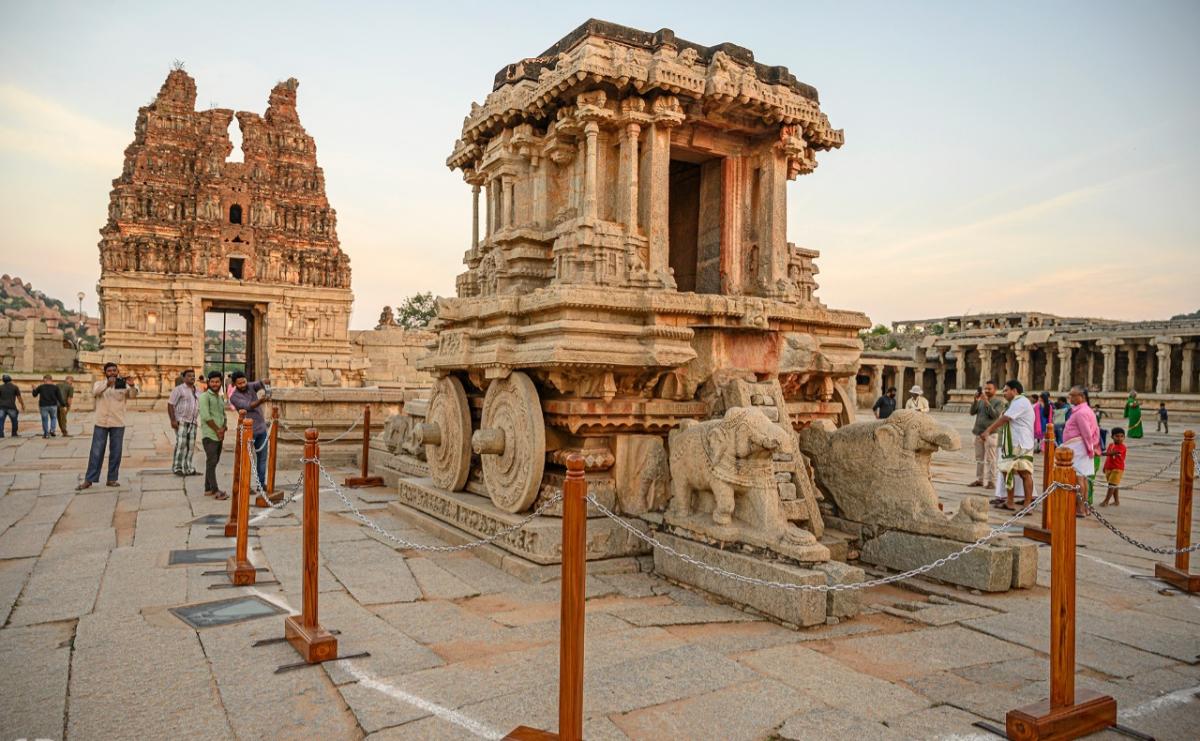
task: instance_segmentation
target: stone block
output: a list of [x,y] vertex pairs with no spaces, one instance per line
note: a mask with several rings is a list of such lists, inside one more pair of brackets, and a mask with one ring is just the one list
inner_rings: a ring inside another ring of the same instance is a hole
[[[838,592],[827,592],[826,597],[826,610],[827,616],[839,618],[855,617],[861,609],[861,590],[847,590]],[[814,565],[814,569],[825,574],[828,585],[860,583],[865,580],[865,572],[860,568],[836,561],[830,561],[826,563]]]
[[[961,549],[966,544],[957,541],[899,531],[890,531],[864,543],[861,555],[862,561],[900,571],[906,571],[935,561]],[[1010,589],[1013,580],[1014,554],[1012,548],[985,545],[957,559],[928,572],[930,578],[988,592],[1001,592]]]
[[[389,503],[399,516],[402,508],[414,509],[448,525],[471,534],[475,538],[488,536],[525,518],[525,514],[515,515],[496,508],[487,498],[464,492],[447,492],[436,488],[430,479],[397,478],[396,483],[398,501]],[[493,541],[498,548],[538,564],[561,564],[562,519],[542,516],[534,519],[522,528]],[[586,559],[593,560],[632,556],[646,552],[647,546],[615,522],[606,518],[593,518],[588,522]],[[416,520],[419,527],[423,522]]]
[[[793,625],[810,626],[824,623],[826,616],[826,596],[819,592],[805,592],[759,586],[733,580],[699,568],[656,548],[654,552],[655,571],[669,578],[754,609],[763,614]],[[741,575],[778,582],[804,584],[824,584],[827,577],[821,572],[723,550],[659,532],[656,539],[679,552],[703,562]]]
[[1010,539],[1008,546],[1013,554],[1012,588],[1030,588],[1036,585],[1038,570],[1038,559],[1039,547],[1037,543],[1031,542],[1025,542],[1015,539]]

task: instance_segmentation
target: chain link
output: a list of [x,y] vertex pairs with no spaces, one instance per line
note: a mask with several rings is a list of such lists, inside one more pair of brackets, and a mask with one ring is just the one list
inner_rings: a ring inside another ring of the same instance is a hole
[[614,521],[637,538],[666,553],[710,573],[739,582],[776,589],[825,593],[864,589],[898,582],[926,573],[956,560],[1003,534],[1011,524],[1030,513],[1055,490],[1062,489],[1078,491],[1078,486],[1054,482],[1028,505],[1017,512],[987,534],[957,551],[928,564],[907,571],[868,581],[848,584],[799,584],[766,580],[735,573],[719,567],[710,565],[667,546],[609,510],[592,495],[588,495],[588,501],[600,512]]
[[345,494],[329,473],[321,461],[317,460],[317,464],[323,477],[350,511],[360,522],[386,539],[406,549],[439,552],[453,552],[464,551],[488,544],[519,530],[543,513],[556,503],[562,500],[563,495],[559,493],[547,500],[521,520],[486,537],[465,543],[451,546],[428,545],[411,542],[393,534],[365,515]]
[[[351,432],[363,421],[364,417],[361,412],[359,417],[344,431],[333,438],[328,440],[318,440],[322,444],[328,444],[338,442]],[[280,418],[278,421],[283,430],[289,433],[285,438],[293,441],[304,442],[305,438],[302,434],[298,434],[291,428]]]
[[1121,483],[1118,488],[1122,493],[1133,490],[1139,487],[1158,479],[1171,468],[1180,460],[1180,455],[1176,454],[1174,458],[1156,472],[1150,476],[1130,484]]
[[1200,550],[1200,542],[1181,549],[1147,545],[1127,535],[1101,515],[1093,506],[1086,501],[1086,497],[1078,493],[1077,497],[1087,512],[1091,515],[1103,526],[1122,540],[1142,550],[1162,555],[1174,555],[1184,553],[1192,553]]
[[[303,486],[304,474],[302,469],[298,478],[292,488],[291,492],[277,503],[273,503],[257,476],[256,457],[253,453],[253,446],[251,441],[247,442],[249,464],[251,485],[257,495],[261,496],[263,500],[267,502],[267,508],[271,510],[280,510],[290,503],[297,497]],[[302,461],[308,460],[301,458]]]

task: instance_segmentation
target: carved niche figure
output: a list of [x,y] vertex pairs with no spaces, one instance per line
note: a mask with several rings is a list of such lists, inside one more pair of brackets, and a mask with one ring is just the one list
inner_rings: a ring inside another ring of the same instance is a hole
[[382,309],[376,328],[377,329],[393,326],[395,325],[395,317],[392,307],[385,305]]
[[670,433],[671,498],[666,517],[668,523],[696,531],[719,540],[744,542],[773,550],[803,561],[828,560],[828,549],[817,543],[814,535],[789,523],[781,510],[779,493],[772,462],[775,453],[793,452],[793,436],[779,425],[774,423],[758,407],[731,407],[722,418],[703,422],[685,423]]
[[960,440],[955,430],[918,411],[902,410],[885,419],[850,424],[833,431],[814,425],[799,431],[799,449],[811,459],[817,485],[834,503],[845,519],[884,528],[945,537],[968,542],[988,532],[987,524],[976,519],[974,503],[965,506],[965,514],[952,518],[938,509],[938,498],[931,482],[930,459],[935,451],[960,449]]

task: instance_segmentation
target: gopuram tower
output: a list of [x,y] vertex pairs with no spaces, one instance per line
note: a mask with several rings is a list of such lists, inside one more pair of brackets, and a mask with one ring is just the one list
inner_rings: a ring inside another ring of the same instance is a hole
[[[307,375],[320,374],[337,385],[360,385],[365,360],[353,359],[348,327],[352,304],[349,259],[341,250],[336,232],[336,215],[326,199],[323,170],[317,165],[315,144],[301,124],[296,109],[297,80],[289,79],[274,86],[265,115],[219,108],[196,111],[196,83],[184,70],[171,71],[154,101],[139,109],[133,141],[125,151],[124,166],[111,191],[108,217],[99,246],[102,273],[98,287],[102,326],[100,351],[82,354],[83,363],[95,372],[110,359],[143,380],[143,391],[154,397],[170,392],[175,374],[182,368],[246,369],[252,377],[269,377],[278,386],[302,385]],[[243,162],[227,161],[233,149],[228,131],[235,114],[242,134]],[[227,338],[237,335],[237,347],[227,346]]]

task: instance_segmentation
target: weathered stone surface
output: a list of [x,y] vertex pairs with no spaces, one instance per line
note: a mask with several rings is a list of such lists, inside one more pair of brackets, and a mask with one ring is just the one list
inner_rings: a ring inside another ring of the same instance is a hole
[[1030,588],[1036,586],[1038,571],[1039,547],[1037,543],[1024,541],[1017,538],[1010,538],[1003,544],[1012,551],[1013,559],[1013,570],[1011,586],[1015,588]]
[[107,561],[107,551],[78,558],[43,558],[39,560],[20,599],[13,612],[12,625],[27,625],[81,617],[92,611]]
[[70,711],[67,729],[68,738],[147,738],[234,739],[198,637],[180,621],[169,627],[150,626],[141,616],[118,616],[87,615],[79,620],[70,679]]
[[[826,608],[827,616],[839,618],[847,618],[856,616],[861,608],[861,590],[830,591],[826,596],[827,604]],[[865,580],[866,576],[864,571],[860,568],[836,561],[830,561],[824,563],[814,564],[813,569],[826,575],[827,583],[831,585],[840,584],[857,584]]]
[[357,540],[321,544],[321,550],[325,558],[325,565],[360,603],[365,605],[398,602],[410,602],[421,598],[421,592],[401,555],[390,549],[372,540]]
[[24,587],[36,563],[36,559],[27,558],[25,559],[13,559],[0,561],[0,626],[7,624],[12,608]]
[[937,671],[992,663],[1003,660],[1031,657],[1030,650],[960,626],[948,626],[939,628],[889,635],[876,635],[850,638],[837,644],[832,656],[845,664],[868,670],[873,674],[892,680],[897,680],[929,674]]
[[[428,514],[478,537],[485,537],[520,521],[524,517],[502,511],[485,498],[462,492],[447,492],[434,488],[430,480],[400,479],[397,488],[400,502],[388,504],[392,508],[407,506]],[[495,540],[495,545],[538,564],[561,564],[561,520],[539,517],[520,530]],[[636,555],[646,551],[645,545],[608,519],[591,519],[588,530],[587,555],[588,560]]]
[[[731,580],[701,569],[656,549],[655,554],[655,571],[665,576],[699,588],[794,625],[806,626],[824,623],[826,616],[826,597],[818,592],[805,592],[768,588]],[[736,553],[721,550],[665,534],[658,533],[656,539],[676,550],[704,562],[741,575],[787,583],[806,584],[822,584],[826,582],[826,574],[776,562],[770,562]]]
[[0,674],[0,701],[4,710],[0,714],[0,737],[8,739],[62,738],[73,626],[60,623],[30,627],[10,627],[0,632],[0,665],[6,668]]
[[907,689],[874,676],[856,671],[851,667],[829,656],[798,645],[785,645],[744,654],[738,657],[739,663],[800,690],[823,704],[873,720],[878,720],[928,707],[928,701]]
[[802,713],[788,720],[778,731],[778,737],[784,741],[806,741],[810,739],[854,739],[858,741],[902,741],[906,737],[882,724],[840,709],[819,708]]
[[[963,544],[958,541],[894,530],[866,542],[863,547],[861,557],[864,562],[882,566],[897,571],[904,571],[928,564],[962,548]],[[1013,552],[1010,548],[985,545],[955,560],[931,570],[927,575],[932,578],[988,592],[1000,592],[1010,589],[1013,578]]]
[[420,587],[425,599],[457,599],[479,595],[479,590],[469,585],[439,566],[435,560],[423,558],[409,558],[406,563]]
[[727,741],[753,741],[767,737],[778,724],[794,713],[820,706],[814,699],[787,685],[770,679],[760,679],[723,688],[716,691],[616,716],[612,720],[630,738],[653,739],[699,739],[712,737],[718,728],[721,738]]

